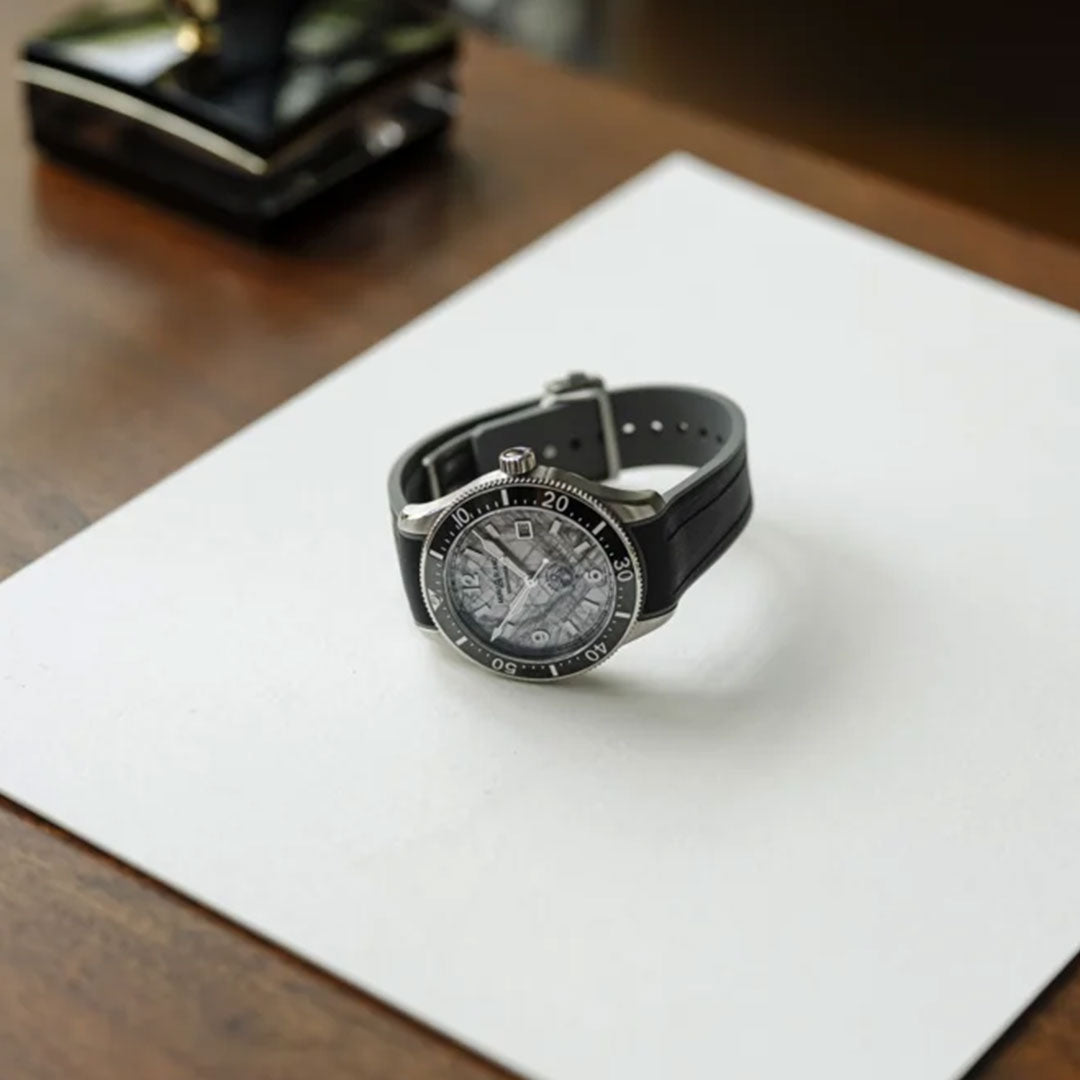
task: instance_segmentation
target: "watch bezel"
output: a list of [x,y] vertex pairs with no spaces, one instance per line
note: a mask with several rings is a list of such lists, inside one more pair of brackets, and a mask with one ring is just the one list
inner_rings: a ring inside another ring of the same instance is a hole
[[[522,682],[556,682],[594,669],[611,657],[628,638],[638,621],[646,589],[639,554],[614,513],[584,489],[566,480],[533,476],[511,477],[498,473],[462,488],[436,519],[426,537],[420,558],[420,586],[425,606],[438,632],[456,651],[490,672]],[[458,537],[483,514],[516,506],[530,506],[567,517],[590,530],[607,556],[615,575],[615,604],[604,628],[571,654],[557,659],[529,660],[486,647],[459,621],[443,581],[445,557]],[[551,505],[540,505],[545,492],[556,493]],[[559,495],[568,497],[565,509],[559,506]],[[475,511],[463,519],[459,512],[463,509]],[[631,578],[619,576],[629,569]],[[628,561],[621,571],[616,566]]]

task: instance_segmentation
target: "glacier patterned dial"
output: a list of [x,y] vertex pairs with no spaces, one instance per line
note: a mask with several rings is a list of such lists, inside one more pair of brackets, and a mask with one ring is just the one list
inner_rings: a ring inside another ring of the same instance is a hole
[[616,579],[609,560],[597,538],[579,524],[554,511],[536,507],[501,508],[473,520],[457,537],[446,559],[445,577],[448,597],[463,628],[478,641],[523,658],[551,659],[572,654],[591,641],[613,616]]
[[456,647],[476,661],[503,674],[526,679],[549,679],[574,674],[600,663],[618,647],[637,617],[643,589],[637,556],[617,522],[584,493],[527,479],[515,479],[482,488],[454,505],[432,529],[420,567],[425,600],[436,626]]

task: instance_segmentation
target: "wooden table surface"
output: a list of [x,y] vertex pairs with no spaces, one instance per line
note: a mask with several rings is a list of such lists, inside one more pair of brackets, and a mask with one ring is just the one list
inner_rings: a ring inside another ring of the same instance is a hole
[[[473,38],[465,64],[467,109],[449,149],[414,161],[328,229],[287,250],[260,250],[37,160],[26,146],[16,94],[0,101],[0,474],[0,578],[24,565],[409,320],[663,154],[683,148],[800,200],[1043,296],[1080,308],[1080,250],[795,149],[528,59],[517,52]],[[0,800],[0,1074],[7,1080],[258,1078],[478,1078],[507,1075],[464,1049]],[[1074,964],[970,1075],[985,1080],[1080,1077],[1080,969]],[[0,38],[6,55],[35,24],[62,6],[55,0],[8,0],[0,14]]]

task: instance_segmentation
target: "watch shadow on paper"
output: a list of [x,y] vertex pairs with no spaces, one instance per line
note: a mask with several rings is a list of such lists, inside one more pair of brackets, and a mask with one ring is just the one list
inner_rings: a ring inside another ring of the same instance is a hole
[[719,565],[704,575],[685,596],[673,618],[655,633],[629,645],[610,663],[584,677],[553,686],[561,709],[573,708],[576,722],[586,725],[616,719],[624,731],[662,729],[668,737],[676,730],[691,738],[731,737],[740,728],[752,727],[759,739],[772,729],[787,740],[804,716],[820,712],[822,703],[837,696],[858,665],[875,662],[872,643],[877,631],[904,603],[902,589],[888,567],[877,565],[862,551],[837,544],[835,536],[800,532],[760,517]]

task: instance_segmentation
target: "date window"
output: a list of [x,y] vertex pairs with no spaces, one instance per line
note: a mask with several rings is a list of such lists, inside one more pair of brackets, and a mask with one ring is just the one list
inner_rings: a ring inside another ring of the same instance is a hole
[[519,540],[533,540],[533,527],[531,521],[523,520],[515,523],[516,538]]

